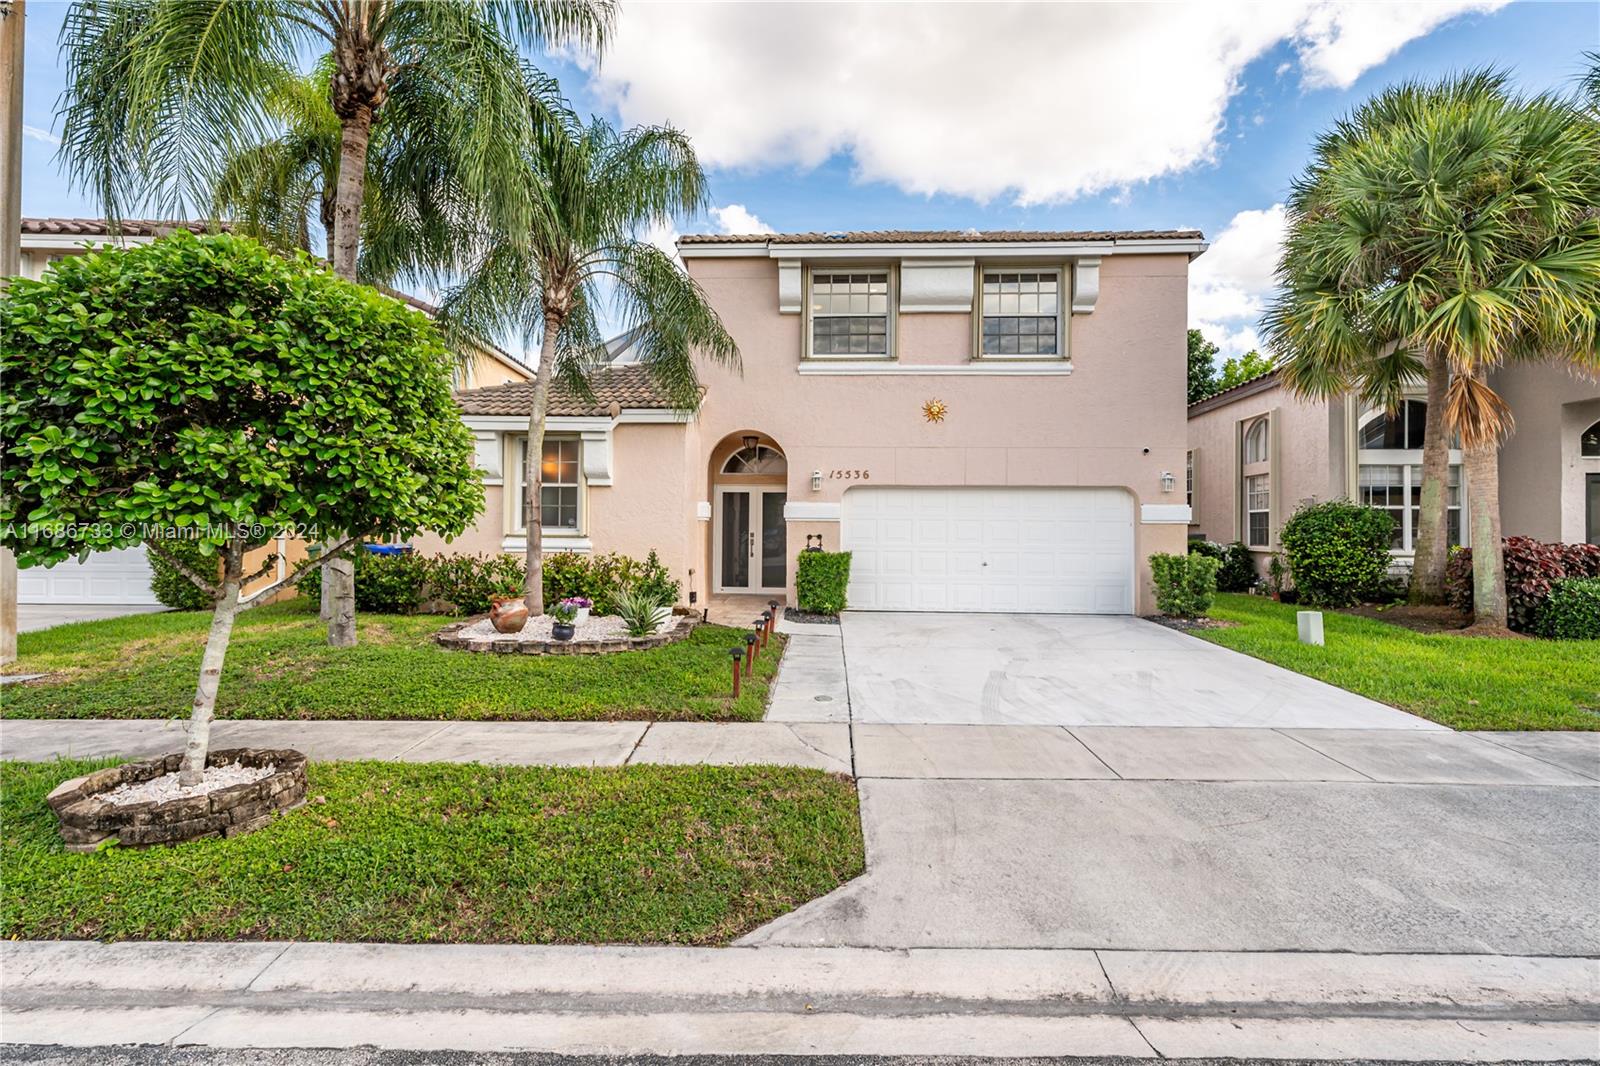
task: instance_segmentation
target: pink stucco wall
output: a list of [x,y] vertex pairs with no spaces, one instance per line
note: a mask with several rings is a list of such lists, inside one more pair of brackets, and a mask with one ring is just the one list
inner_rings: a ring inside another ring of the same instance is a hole
[[1581,457],[1577,441],[1583,430],[1600,418],[1600,382],[1557,366],[1536,364],[1502,368],[1491,377],[1491,386],[1510,404],[1516,421],[1514,432],[1502,448],[1500,473],[1502,526],[1507,535],[1523,535],[1549,541],[1582,542],[1585,538],[1585,475],[1600,472],[1600,459]]

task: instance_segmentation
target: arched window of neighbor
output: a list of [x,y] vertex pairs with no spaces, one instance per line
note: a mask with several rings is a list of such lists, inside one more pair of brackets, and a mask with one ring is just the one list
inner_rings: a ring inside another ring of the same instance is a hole
[[722,469],[723,474],[766,475],[786,474],[787,470],[786,458],[776,449],[762,444],[748,444],[728,457]]
[[1264,462],[1268,460],[1268,419],[1262,418],[1253,423],[1247,430],[1244,445],[1244,460],[1245,464]]
[[1585,429],[1580,438],[1580,455],[1584,457],[1600,457],[1600,420]]

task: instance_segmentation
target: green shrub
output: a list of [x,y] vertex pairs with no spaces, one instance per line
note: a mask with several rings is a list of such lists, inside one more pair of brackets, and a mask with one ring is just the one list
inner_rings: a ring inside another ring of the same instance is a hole
[[1188,546],[1189,554],[1198,554],[1218,561],[1217,582],[1218,592],[1248,592],[1259,580],[1249,548],[1241,540],[1225,545],[1220,543],[1193,539]]
[[1392,539],[1394,520],[1388,513],[1340,499],[1301,507],[1284,525],[1281,536],[1283,547],[1300,601],[1316,607],[1339,607],[1352,605],[1374,590],[1381,588],[1391,561],[1389,550]]
[[1553,639],[1600,639],[1600,578],[1568,578],[1557,580],[1538,612],[1537,631],[1540,636]]
[[653,549],[643,561],[615,553],[584,555],[572,552],[553,552],[543,558],[543,581],[544,597],[547,603],[573,597],[583,597],[593,601],[595,615],[617,614],[617,593],[624,589],[642,589],[659,603],[669,606],[678,601],[681,588]]
[[[164,558],[150,551],[148,555],[152,571],[151,590],[160,603],[175,610],[186,611],[213,610],[214,601],[187,577],[167,563]],[[173,538],[161,540],[161,548],[190,568],[203,575],[213,575],[219,571],[219,558],[215,551],[204,555],[198,540]]]
[[1205,617],[1213,604],[1217,587],[1218,560],[1200,553],[1177,555],[1158,553],[1149,556],[1158,610],[1167,616],[1187,618]]
[[818,614],[837,614],[846,609],[851,552],[804,551],[799,554],[796,579],[797,605],[802,611]]
[[[389,614],[403,614],[415,612],[429,597],[432,569],[436,560],[423,557],[413,552],[378,555],[359,547],[349,553],[355,567],[355,601],[358,611]],[[313,602],[320,602],[322,578],[321,567],[307,573],[297,584],[300,594]]]
[[516,596],[522,592],[525,582],[524,560],[510,555],[501,554],[490,556],[462,555],[438,556],[431,560],[429,586],[433,598],[449,603],[457,614],[484,614],[490,609],[492,596]]

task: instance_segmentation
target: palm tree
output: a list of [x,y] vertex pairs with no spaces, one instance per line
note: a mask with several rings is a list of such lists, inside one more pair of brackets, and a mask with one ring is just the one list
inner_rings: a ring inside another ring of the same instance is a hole
[[531,616],[544,613],[539,498],[542,448],[550,387],[558,380],[583,395],[606,353],[595,310],[609,298],[624,328],[635,332],[639,359],[675,407],[697,409],[701,396],[694,357],[736,367],[739,351],[699,287],[671,257],[638,236],[647,226],[690,217],[706,206],[705,178],[686,136],[671,127],[645,127],[619,133],[599,118],[586,125],[544,84],[533,83],[528,92],[534,112],[545,117],[527,152],[528,181],[542,193],[522,241],[502,226],[490,226],[466,278],[444,299],[444,319],[450,327],[485,336],[513,329],[541,343],[528,431],[524,517],[526,531],[526,600]]
[[1262,323],[1289,388],[1303,396],[1328,397],[1353,392],[1371,404],[1394,409],[1407,382],[1426,377],[1429,411],[1424,448],[1423,539],[1419,541],[1413,595],[1433,600],[1441,593],[1448,435],[1459,436],[1468,484],[1466,536],[1473,550],[1476,622],[1504,626],[1505,598],[1499,515],[1498,448],[1513,428],[1509,410],[1486,382],[1490,372],[1507,361],[1556,360],[1591,369],[1600,368],[1600,217],[1600,136],[1571,99],[1516,96],[1501,73],[1481,70],[1434,85],[1406,84],[1386,90],[1323,136],[1288,202],[1289,228],[1277,276],[1281,287]]
[[[526,186],[506,179],[517,171],[516,146],[526,142],[530,119],[517,44],[560,43],[602,47],[614,16],[614,0],[128,0],[80,0],[69,11],[61,33],[69,73],[60,106],[63,119],[62,151],[74,181],[94,191],[113,223],[135,204],[149,203],[162,214],[186,217],[194,207],[208,206],[223,159],[269,138],[273,125],[268,102],[288,97],[300,52],[309,45],[331,51],[328,98],[340,130],[329,257],[336,272],[356,280],[363,205],[373,127],[381,115],[389,137],[399,144],[445,136],[467,192],[482,199],[513,230],[528,217]],[[340,559],[326,568],[338,608],[328,619],[330,645],[355,644],[353,565]],[[452,91],[473,102],[472,120],[436,127],[437,110],[414,105]]]

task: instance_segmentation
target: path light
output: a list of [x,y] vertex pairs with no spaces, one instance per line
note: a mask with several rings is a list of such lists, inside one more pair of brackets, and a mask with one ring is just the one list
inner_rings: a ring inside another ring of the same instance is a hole
[[738,646],[728,649],[732,660],[733,676],[733,699],[739,698],[741,689],[741,683],[740,660],[743,652]]
[[775,630],[775,624],[779,617],[779,610],[780,604],[778,600],[774,599],[769,599],[768,604],[771,620],[769,628]]
[[1165,471],[1160,475],[1161,487],[1163,493],[1170,493],[1174,491],[1175,483],[1175,475],[1169,471]]
[[757,638],[755,632],[745,634],[745,666],[746,676],[749,677],[753,669],[753,665],[755,652],[755,645]]
[[764,612],[760,618],[755,621],[760,634],[761,646],[761,650],[765,652],[771,630],[771,625],[772,617],[770,612]]

